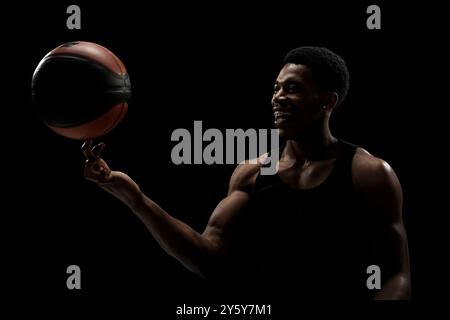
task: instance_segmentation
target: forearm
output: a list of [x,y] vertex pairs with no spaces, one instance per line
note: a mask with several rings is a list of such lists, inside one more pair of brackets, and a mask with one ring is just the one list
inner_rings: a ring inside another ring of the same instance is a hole
[[183,222],[171,216],[150,199],[142,194],[141,200],[132,209],[134,213],[138,216],[166,252],[181,262],[187,268],[191,271],[202,276],[206,277],[210,276],[213,271],[215,263],[215,254],[212,246],[209,240]]
[[99,185],[105,190],[109,192],[128,206],[144,224],[164,250],[170,255],[178,260],[191,271],[205,277],[210,275],[214,267],[215,256],[213,248],[209,240],[181,221],[171,216],[154,202],[143,194],[137,184],[130,179],[126,179],[126,184],[122,181],[114,183]]
[[410,300],[410,280],[408,275],[402,272],[399,272],[388,279],[383,285],[381,290],[375,295],[374,300]]

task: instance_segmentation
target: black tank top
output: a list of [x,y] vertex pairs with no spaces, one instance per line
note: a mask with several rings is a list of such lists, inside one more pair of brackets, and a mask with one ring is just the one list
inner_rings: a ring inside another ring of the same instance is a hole
[[[239,248],[239,270],[246,270],[245,276],[246,283],[261,295],[268,293],[273,296],[289,290],[306,299],[324,298],[339,299],[367,299],[372,297],[373,291],[367,289],[366,281],[369,276],[366,272],[368,266],[375,263],[374,257],[375,247],[372,226],[372,216],[362,196],[355,191],[352,180],[352,160],[357,146],[341,140],[340,147],[333,169],[325,181],[318,186],[310,189],[299,189],[290,187],[283,182],[278,175],[258,175],[251,196],[251,203],[246,222],[242,223],[242,236],[237,244]],[[281,156],[282,146],[279,151]]]

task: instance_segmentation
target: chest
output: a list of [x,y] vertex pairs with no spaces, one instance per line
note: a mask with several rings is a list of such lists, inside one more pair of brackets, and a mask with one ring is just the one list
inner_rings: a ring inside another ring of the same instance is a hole
[[299,189],[310,189],[318,187],[327,180],[334,168],[336,159],[331,159],[324,161],[319,161],[311,162],[301,165],[289,161],[281,160],[279,163],[278,176],[283,183],[292,188]]

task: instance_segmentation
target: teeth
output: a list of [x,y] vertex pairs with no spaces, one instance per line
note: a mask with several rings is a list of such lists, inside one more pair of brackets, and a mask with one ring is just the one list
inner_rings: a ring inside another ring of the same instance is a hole
[[291,113],[279,111],[275,111],[274,114],[275,117],[288,117],[292,115]]

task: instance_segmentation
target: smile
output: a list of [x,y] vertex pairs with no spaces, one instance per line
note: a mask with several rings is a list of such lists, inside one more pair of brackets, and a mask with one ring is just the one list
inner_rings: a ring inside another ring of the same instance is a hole
[[289,112],[279,111],[275,111],[274,114],[274,116],[276,120],[281,119],[285,119],[289,118],[293,116],[293,114]]

